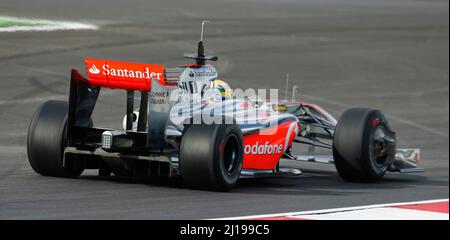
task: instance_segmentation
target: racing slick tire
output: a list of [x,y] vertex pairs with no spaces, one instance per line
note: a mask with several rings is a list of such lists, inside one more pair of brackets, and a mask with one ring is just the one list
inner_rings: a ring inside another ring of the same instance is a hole
[[64,101],[49,100],[41,105],[34,114],[28,129],[27,142],[27,152],[29,161],[31,166],[35,172],[43,176],[66,177],[76,178],[83,172],[84,168],[79,162],[73,161],[67,161],[65,166],[63,166],[63,153],[66,143],[68,103]]
[[180,146],[180,173],[185,183],[189,188],[198,189],[220,191],[227,191],[233,188],[239,179],[242,168],[243,158],[243,139],[240,127],[236,124],[216,124],[193,124],[185,128]]
[[353,108],[345,111],[340,118],[337,124],[333,144],[333,155],[336,168],[340,176],[345,180],[355,182],[376,182],[382,178],[395,158],[395,134],[381,111],[373,109],[363,108]]

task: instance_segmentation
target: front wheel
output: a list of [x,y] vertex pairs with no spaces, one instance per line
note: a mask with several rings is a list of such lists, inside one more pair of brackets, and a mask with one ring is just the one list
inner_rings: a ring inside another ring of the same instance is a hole
[[353,108],[344,112],[337,123],[333,145],[333,155],[336,168],[340,176],[347,181],[360,182],[376,182],[382,178],[395,158],[396,138],[388,122],[381,111],[373,109],[363,108]]
[[27,142],[27,153],[30,164],[34,171],[44,176],[67,177],[77,177],[82,173],[84,169],[79,162],[73,161],[67,161],[64,167],[63,164],[63,152],[66,145],[68,104],[64,101],[58,101],[50,100],[41,105],[34,114],[28,129]]

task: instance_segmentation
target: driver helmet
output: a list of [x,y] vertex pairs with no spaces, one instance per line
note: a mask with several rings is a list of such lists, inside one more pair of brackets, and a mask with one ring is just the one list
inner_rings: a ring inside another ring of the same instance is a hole
[[222,101],[228,99],[230,99],[232,94],[232,91],[229,85],[225,82],[221,80],[217,79],[213,81],[212,84],[213,89],[215,89],[221,97]]

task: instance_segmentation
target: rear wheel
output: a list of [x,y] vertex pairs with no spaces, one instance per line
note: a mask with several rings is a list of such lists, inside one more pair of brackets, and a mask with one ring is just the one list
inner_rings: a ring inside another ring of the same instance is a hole
[[239,126],[235,124],[212,124],[210,125],[200,124],[198,125],[191,125],[185,129],[180,147],[180,172],[187,186],[196,189],[201,189],[225,191],[230,190],[238,181],[242,167],[243,157],[243,144],[242,135]]
[[383,114],[379,110],[363,108],[353,108],[344,112],[338,122],[336,129],[333,145],[333,154],[336,168],[340,176],[347,181],[360,182],[376,182],[382,178],[394,160],[396,143],[395,134],[391,129],[389,124]]
[[35,172],[45,176],[66,177],[78,177],[84,170],[83,166],[78,161],[67,161],[65,166],[63,166],[63,152],[66,145],[67,136],[67,121],[68,103],[64,101],[60,101],[50,100],[41,105],[34,114],[28,129],[27,144],[27,152],[29,161],[31,166]]

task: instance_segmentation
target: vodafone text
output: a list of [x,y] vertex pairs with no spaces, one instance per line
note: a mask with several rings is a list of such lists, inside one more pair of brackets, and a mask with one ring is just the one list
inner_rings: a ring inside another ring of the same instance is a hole
[[278,145],[278,144],[269,145],[269,141],[266,141],[264,145],[259,145],[259,144],[258,140],[253,146],[249,145],[246,145],[244,148],[244,153],[247,154],[260,155],[273,154],[277,154],[282,153],[283,147],[282,143]]

